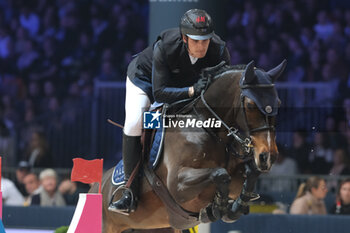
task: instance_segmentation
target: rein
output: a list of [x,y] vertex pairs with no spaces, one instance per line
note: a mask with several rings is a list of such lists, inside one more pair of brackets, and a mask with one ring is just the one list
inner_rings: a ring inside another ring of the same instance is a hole
[[[270,130],[274,131],[275,127],[269,124],[267,114],[265,120],[265,125],[253,129],[249,129],[248,125],[248,121],[244,105],[244,98],[246,97],[241,94],[241,108],[243,109],[244,119],[246,125],[248,129],[248,137],[244,138],[240,136],[238,129],[232,126],[228,126],[224,121],[210,106],[205,99],[204,94],[206,90],[202,90],[200,97],[202,102],[207,109],[215,118],[221,122],[228,132],[227,135],[228,137],[232,136],[235,141],[239,143],[239,144],[243,150],[243,155],[242,155],[235,151],[234,147],[231,142],[226,149],[228,151],[232,151],[235,156],[240,159],[246,160],[246,161],[251,159],[253,155],[253,147],[251,138],[250,134],[261,131]],[[256,88],[270,88],[274,87],[274,84],[257,84],[253,85],[241,85],[240,87],[241,89]],[[218,141],[222,142],[222,139],[209,129],[205,129],[208,133],[215,137]],[[199,114],[194,105],[192,107],[195,113],[199,116]]]
[[[245,138],[241,138],[239,134],[239,130],[237,128],[233,127],[229,127],[220,116],[217,115],[215,111],[211,108],[204,98],[204,94],[205,90],[204,89],[201,93],[201,100],[204,105],[215,118],[221,122],[223,126],[227,129],[228,133],[227,136],[232,136],[240,145],[244,152],[243,155],[240,154],[236,151],[235,151],[234,147],[231,142],[227,147],[226,145],[226,151],[231,151],[237,158],[245,160],[249,160],[252,158],[253,152],[252,148],[253,148],[252,142],[250,138],[250,136]],[[208,129],[206,129],[211,135],[215,136],[218,140],[218,141],[222,142],[222,139],[219,137],[214,133]],[[197,115],[199,115],[195,107],[196,106],[193,106],[193,110],[195,111]]]

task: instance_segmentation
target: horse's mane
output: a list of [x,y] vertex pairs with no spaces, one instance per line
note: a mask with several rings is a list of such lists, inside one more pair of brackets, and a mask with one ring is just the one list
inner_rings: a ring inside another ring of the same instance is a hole
[[245,69],[247,65],[245,64],[237,64],[235,65],[230,66],[229,65],[230,69],[235,70],[245,70]]
[[[221,77],[221,73],[222,74],[229,71],[237,72],[241,72],[245,69],[247,65],[245,64],[229,65],[225,65],[225,63],[223,62],[215,66],[206,68],[202,70],[201,74],[201,78],[206,78],[210,77],[212,78],[212,82],[217,79]],[[169,106],[171,107],[170,108],[176,107],[180,108],[180,110],[176,109],[175,112],[178,113],[184,113],[190,110],[193,105],[199,100],[199,97],[198,97],[194,99],[189,99],[178,101]]]
[[225,65],[221,63],[222,64],[220,64],[216,66],[207,68],[203,70],[202,74],[201,74],[203,78],[207,78],[209,76],[213,77],[213,79],[219,78],[221,74],[227,71],[230,71],[237,72],[245,70],[246,66],[246,64],[229,65]]

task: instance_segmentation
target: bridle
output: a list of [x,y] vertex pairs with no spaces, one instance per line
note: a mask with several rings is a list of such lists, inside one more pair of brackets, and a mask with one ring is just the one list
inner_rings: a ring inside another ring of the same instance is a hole
[[[274,126],[269,124],[268,119],[268,115],[265,113],[264,112],[265,118],[265,123],[263,126],[257,127],[253,129],[249,129],[248,125],[247,124],[248,122],[244,105],[244,101],[245,97],[242,93],[241,96],[241,108],[242,106],[245,122],[246,125],[249,130],[249,135],[252,133],[256,132],[269,130],[271,131],[275,131],[275,127]],[[245,89],[262,88],[272,88],[275,86],[272,82],[271,84],[260,84],[250,85],[244,84],[246,85],[241,85],[240,88],[241,90]],[[270,109],[272,111],[271,105],[270,107],[269,105]]]
[[[249,129],[248,125],[248,121],[246,111],[244,104],[245,96],[241,93],[240,97],[241,107],[243,111],[244,118],[244,122],[248,130],[248,134],[246,137],[242,137],[238,129],[232,126],[228,126],[220,116],[211,108],[207,102],[204,97],[205,90],[202,90],[200,97],[202,102],[209,112],[218,120],[219,120],[226,129],[228,131],[227,136],[230,137],[232,136],[235,142],[239,144],[244,154],[239,154],[233,149],[234,147],[231,142],[229,146],[226,150],[231,150],[236,157],[246,160],[250,160],[253,156],[253,147],[251,138],[251,134],[262,131],[275,131],[275,127],[269,124],[268,117],[265,113],[265,124],[261,126],[251,129]],[[275,84],[271,83],[272,84],[260,84],[240,85],[241,90],[245,89],[256,88],[273,88]],[[220,137],[215,134],[219,141],[224,141]],[[196,113],[198,115],[197,109],[193,105],[193,109]],[[212,135],[214,134],[211,130],[210,134]]]

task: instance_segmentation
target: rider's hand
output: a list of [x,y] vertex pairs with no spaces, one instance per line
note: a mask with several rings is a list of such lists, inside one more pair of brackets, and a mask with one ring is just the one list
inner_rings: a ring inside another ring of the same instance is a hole
[[200,79],[193,85],[194,95],[195,97],[200,95],[202,90],[205,89],[208,82],[208,79],[202,78]]

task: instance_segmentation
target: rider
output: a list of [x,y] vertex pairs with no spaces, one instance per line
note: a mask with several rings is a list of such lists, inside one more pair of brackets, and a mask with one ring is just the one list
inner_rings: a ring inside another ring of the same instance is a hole
[[[156,101],[160,103],[171,103],[179,100],[198,96],[202,90],[206,87],[207,81],[203,79],[199,79],[201,70],[204,68],[214,66],[224,60],[229,66],[230,62],[230,56],[224,42],[214,33],[212,20],[206,11],[198,9],[191,9],[182,16],[180,24],[180,32],[178,28],[166,30],[159,35],[155,43],[144,50],[129,64],[127,73],[125,110],[126,112],[123,139],[123,157],[125,177],[126,183],[140,159],[141,151],[142,113],[148,110],[150,104]],[[110,204],[109,210],[120,213],[127,214],[135,210],[139,193],[139,176],[135,176],[129,189],[124,189],[122,197],[117,201]],[[131,201],[133,196],[134,202]]]

